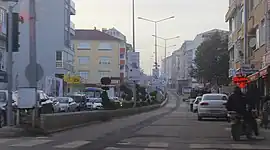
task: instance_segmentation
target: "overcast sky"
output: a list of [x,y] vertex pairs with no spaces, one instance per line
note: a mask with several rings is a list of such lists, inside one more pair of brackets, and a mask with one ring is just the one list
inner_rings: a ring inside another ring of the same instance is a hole
[[[173,40],[168,42],[168,46],[176,44],[176,47],[168,49],[168,53],[169,53],[179,48],[184,40],[192,40],[199,33],[216,28],[228,30],[228,24],[223,20],[228,7],[229,0],[135,0],[135,16],[147,18],[153,20],[157,20],[172,16],[176,18],[160,23],[158,26],[158,36],[166,38],[180,36],[180,39]],[[77,28],[92,29],[95,27],[100,28],[110,28],[114,27],[124,34],[125,34],[129,43],[132,43],[132,0],[74,0],[76,4],[77,15],[72,18]],[[154,50],[154,38],[150,35],[154,35],[154,24],[152,23],[136,19],[136,49],[141,52],[141,65],[146,73],[149,74],[153,64],[153,58],[152,58]],[[161,57],[164,57],[164,48],[158,48],[158,59],[161,60]],[[158,45],[164,45],[164,41],[158,41]]]

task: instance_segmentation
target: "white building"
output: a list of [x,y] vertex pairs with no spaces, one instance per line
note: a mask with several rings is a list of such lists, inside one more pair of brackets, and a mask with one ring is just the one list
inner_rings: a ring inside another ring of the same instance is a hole
[[[74,71],[74,48],[71,40],[75,34],[75,27],[71,20],[71,15],[76,15],[75,4],[72,0],[40,0],[36,2],[36,14],[37,18],[36,27],[36,43],[37,59],[37,63],[41,65],[43,71],[43,75],[39,82],[38,87],[40,89],[44,89],[45,80],[46,76],[52,76],[56,77],[63,78],[64,75]],[[21,86],[25,87],[29,86],[28,80],[25,75],[25,71],[26,67],[29,63],[29,20],[25,19],[24,23],[20,25],[20,38],[19,36],[20,47],[19,52],[14,54],[14,59],[13,70],[15,81],[19,82],[14,82],[15,86],[21,87]],[[22,0],[16,5],[19,7],[19,11],[23,16],[25,18],[30,17],[26,14],[29,14],[29,1]]]
[[[7,36],[6,38],[7,32],[7,16],[6,18],[7,10],[7,2],[4,2],[0,1],[0,32],[0,70],[2,71],[6,71],[7,67],[6,61],[7,63],[6,55],[7,57],[6,48],[6,42]],[[0,83],[0,89],[4,89],[8,86],[7,85],[6,83]]]

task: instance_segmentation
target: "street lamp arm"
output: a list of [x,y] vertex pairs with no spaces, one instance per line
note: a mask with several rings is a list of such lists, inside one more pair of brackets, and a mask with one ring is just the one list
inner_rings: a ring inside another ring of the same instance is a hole
[[151,36],[164,40],[165,40],[167,39],[154,35]]
[[155,23],[156,21],[151,20],[146,18],[138,17],[138,19],[147,21]]
[[180,36],[178,36],[174,37],[165,39],[166,40],[170,40],[180,38]]
[[175,18],[176,17],[172,16],[167,18],[165,18],[154,22],[158,22],[156,23],[160,22],[171,19]]

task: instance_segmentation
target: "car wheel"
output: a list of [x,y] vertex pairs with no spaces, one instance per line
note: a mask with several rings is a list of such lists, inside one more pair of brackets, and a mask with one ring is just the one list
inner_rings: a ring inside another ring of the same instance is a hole
[[199,120],[197,121],[202,121],[202,117],[200,116],[199,115],[197,119]]

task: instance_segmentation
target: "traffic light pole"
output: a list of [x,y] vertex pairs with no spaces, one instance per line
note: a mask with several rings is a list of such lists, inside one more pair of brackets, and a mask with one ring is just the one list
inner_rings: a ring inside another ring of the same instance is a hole
[[[32,71],[33,69],[33,74],[29,83],[29,84],[31,88],[35,88],[36,91],[37,89],[37,66],[36,43],[36,1],[34,0],[29,0],[29,11],[30,15],[29,22],[29,45],[30,49],[29,53],[30,65]],[[38,114],[37,101],[36,103],[32,118],[32,126],[35,127],[36,118]],[[36,95],[36,100],[37,98],[37,93]]]
[[13,51],[12,47],[13,43],[12,44],[13,40],[12,41],[13,37],[12,31],[13,32],[12,26],[13,22],[13,6],[9,6],[8,9],[8,42],[8,56],[7,65],[8,83],[8,93],[7,110],[7,124],[8,126],[12,126],[13,124],[12,106],[12,98],[13,78],[12,72],[13,66]]

